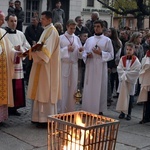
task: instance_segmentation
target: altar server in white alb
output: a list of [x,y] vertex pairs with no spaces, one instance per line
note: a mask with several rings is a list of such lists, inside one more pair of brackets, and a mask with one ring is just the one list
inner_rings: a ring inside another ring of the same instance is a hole
[[135,46],[133,43],[126,43],[126,55],[121,57],[119,64],[117,68],[118,73],[119,77],[119,84],[118,91],[119,95],[117,103],[116,110],[120,112],[119,118],[121,119],[125,118],[126,113],[127,114],[126,119],[127,120],[131,120],[131,112],[134,99],[135,89],[135,85],[137,80],[139,76],[139,72],[141,67],[141,65],[138,59],[134,54]]
[[[14,106],[15,107],[7,109],[9,110],[9,115],[15,115],[20,116],[20,113],[16,110],[21,107],[25,107],[25,92],[24,81],[23,64],[22,60],[24,59],[17,57],[19,56],[15,56],[14,69],[14,73],[12,83],[13,81],[13,88],[14,102]],[[17,24],[17,19],[16,15],[12,14],[11,14],[6,17],[8,27],[6,27],[6,31],[9,33],[7,35],[10,41],[13,45],[15,50],[18,51],[24,52],[30,48],[30,46],[23,33],[22,31],[16,30]]]
[[141,88],[140,93],[138,98],[138,102],[144,102],[143,109],[143,113],[142,120],[138,123],[142,124],[145,123],[150,122],[150,48],[149,46],[149,51],[148,49],[144,58],[143,58],[141,63],[142,65],[142,67],[140,73],[139,79],[141,86]]
[[111,40],[107,37],[103,35],[103,21],[99,20],[98,20],[94,22],[94,27],[95,35],[87,39],[84,47],[83,58],[84,61],[86,65],[85,76],[83,93],[82,104],[82,109],[96,114],[103,114],[103,112],[107,110],[107,79],[108,81],[107,74],[108,70],[107,69],[107,61],[113,60],[114,56],[114,52]]
[[82,53],[83,49],[80,40],[74,33],[76,29],[76,22],[73,20],[71,19],[67,21],[66,26],[67,30],[64,34],[60,36],[60,42],[61,60],[61,68],[62,86],[62,99],[58,104],[59,108],[59,112],[61,113],[73,111],[75,110],[75,102],[74,95],[77,90],[78,71],[78,58],[82,58]]

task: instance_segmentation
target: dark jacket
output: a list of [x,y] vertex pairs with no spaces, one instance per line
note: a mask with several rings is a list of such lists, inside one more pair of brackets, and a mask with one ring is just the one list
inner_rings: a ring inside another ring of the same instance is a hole
[[38,41],[44,29],[43,30],[43,26],[42,28],[40,24],[36,27],[34,25],[30,25],[26,28],[25,33],[26,38],[30,45],[32,46],[33,45],[33,41],[39,42]]
[[15,9],[15,14],[17,17],[17,25],[16,29],[17,29],[21,31],[22,31],[22,27],[23,27],[22,23],[24,22],[24,13],[22,9],[22,8],[18,9]]
[[15,8],[10,6],[8,9],[8,15],[13,14],[15,14]]
[[76,27],[75,34],[76,35],[78,36],[83,33],[88,33],[88,37],[92,36],[91,35],[91,34],[87,27],[83,26],[82,27],[80,30],[78,27]]
[[143,46],[144,54],[144,56],[149,49],[150,51],[150,43],[149,45],[146,41],[141,45]]

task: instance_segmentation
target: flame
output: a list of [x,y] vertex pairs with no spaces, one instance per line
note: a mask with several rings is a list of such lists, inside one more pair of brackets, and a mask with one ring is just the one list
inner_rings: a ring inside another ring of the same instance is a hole
[[[75,132],[75,130],[72,134],[70,130],[70,134],[68,136],[68,145],[64,145],[63,150],[85,150],[83,146],[84,144],[84,135],[86,136],[85,139],[87,139],[89,134],[90,134],[88,130],[87,131],[81,129],[80,132],[82,133],[78,134],[78,132]],[[80,126],[85,127],[85,126],[84,122],[83,124],[81,118],[78,114],[76,117],[76,124]],[[90,139],[92,139],[92,136],[90,136]],[[85,149],[88,150],[88,147]],[[82,135],[81,136],[81,137],[78,136]],[[77,135],[75,134],[77,133]],[[71,138],[72,136],[72,140]],[[86,135],[85,133],[86,132]]]
[[81,118],[78,114],[76,117],[76,124],[80,126],[85,127],[85,126],[84,122],[83,124]]

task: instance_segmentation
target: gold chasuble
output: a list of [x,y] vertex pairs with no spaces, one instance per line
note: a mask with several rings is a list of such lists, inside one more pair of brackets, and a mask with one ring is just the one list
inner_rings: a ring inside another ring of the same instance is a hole
[[[6,104],[8,104],[8,92],[7,94],[8,90],[8,84],[7,69],[7,63],[6,52],[4,50],[4,45],[3,40],[0,40],[0,47],[1,51],[0,58],[0,106]],[[0,32],[0,37],[2,36]]]

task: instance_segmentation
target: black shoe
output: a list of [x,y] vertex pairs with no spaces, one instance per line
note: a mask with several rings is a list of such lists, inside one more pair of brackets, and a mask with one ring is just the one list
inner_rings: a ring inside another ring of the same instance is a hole
[[37,123],[36,127],[39,128],[47,128],[48,127],[48,123]]
[[138,123],[141,124],[142,124],[150,122],[150,119],[145,119],[143,120],[142,120]]
[[20,114],[17,110],[11,110],[10,112],[9,110],[9,115],[12,116],[21,116],[21,112]]
[[126,120],[131,120],[131,115],[127,115],[126,118]]
[[122,111],[120,115],[119,114],[119,119],[121,119],[125,118],[125,115]]
[[32,124],[37,124],[39,122],[31,121]]

